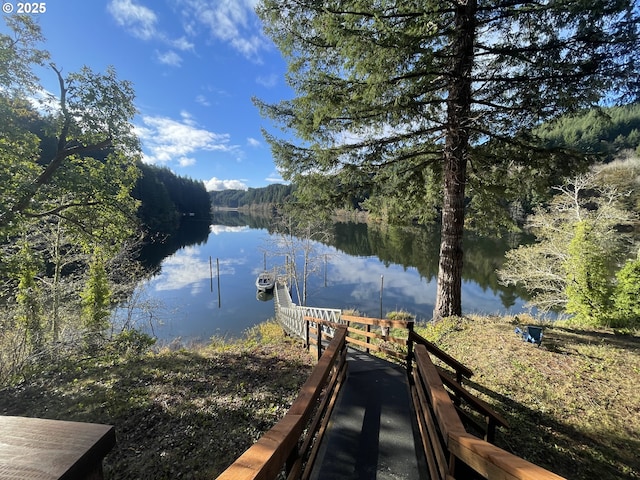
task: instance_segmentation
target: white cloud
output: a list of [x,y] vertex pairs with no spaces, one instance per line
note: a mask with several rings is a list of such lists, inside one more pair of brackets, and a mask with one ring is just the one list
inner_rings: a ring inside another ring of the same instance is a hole
[[209,278],[209,266],[207,261],[201,257],[200,249],[193,247],[187,247],[170,257],[164,260],[162,268],[162,274],[155,282],[155,291],[167,291],[180,290],[191,286],[191,294],[196,295],[202,288],[202,281]]
[[212,106],[209,100],[203,95],[198,95],[195,100],[196,100],[196,102],[206,107]]
[[175,67],[180,67],[182,62],[182,57],[175,52],[171,50],[164,53],[156,52],[156,55],[159,62],[163,64]]
[[188,41],[186,37],[181,37],[181,38],[174,40],[170,42],[173,47],[178,49],[179,50],[183,51],[194,50],[194,45],[192,42]]
[[133,35],[141,39],[146,40],[156,37],[158,33],[156,28],[157,18],[156,14],[150,9],[141,5],[136,4],[131,0],[114,0],[107,6],[108,10],[118,24],[126,29]]
[[[195,45],[184,36],[176,39],[169,38],[158,26],[158,17],[153,10],[145,6],[134,3],[134,0],[111,0],[107,7],[108,12],[110,13],[118,25],[122,27],[132,35],[145,41],[157,40],[168,45],[172,48],[182,51],[194,51]],[[180,57],[174,52],[171,51],[163,55],[157,54],[158,59],[163,63],[173,66],[178,66],[181,61]]]
[[236,226],[214,225],[210,225],[210,232],[216,235],[227,233],[236,233],[247,232],[251,230],[249,226]]
[[180,115],[183,120],[184,123],[190,126],[196,126],[196,123],[194,119],[192,114],[185,110],[181,110]]
[[272,171],[265,179],[266,181],[272,183],[287,183],[289,182],[285,182],[281,175],[279,171]]
[[[211,275],[209,260],[200,247],[189,246],[182,249],[164,260],[162,266],[162,273],[147,283],[146,287],[158,292],[181,291],[188,289],[190,295],[197,296],[204,288],[208,288]],[[246,257],[234,257],[236,258],[220,259],[220,275],[236,275],[236,265],[244,265],[248,262]]]
[[258,140],[254,138],[250,137],[247,138],[247,143],[251,146],[256,148],[261,146],[261,142]]
[[195,165],[196,161],[195,159],[186,157],[183,157],[179,159],[178,162],[181,167],[186,167],[190,166]]
[[266,48],[270,48],[270,43],[261,33],[262,29],[255,13],[256,0],[223,0],[219,1],[203,0],[179,0],[185,23],[185,31],[194,36],[199,28],[205,28],[213,38],[229,44],[247,58],[258,61],[260,52]]
[[248,186],[240,180],[224,180],[213,177],[209,180],[204,182],[207,191],[218,191],[230,189],[243,190],[248,190]]
[[191,157],[195,153],[205,151],[213,151],[234,153],[239,151],[239,147],[230,143],[230,135],[215,133],[199,127],[188,112],[184,111],[181,114],[181,121],[161,116],[142,116],[142,124],[135,127],[136,132],[142,143],[145,162],[153,164],[166,164],[174,161],[193,165],[196,161]]
[[278,83],[278,75],[274,74],[272,74],[265,77],[266,76],[260,76],[256,78],[256,83],[265,87],[270,88],[275,87]]

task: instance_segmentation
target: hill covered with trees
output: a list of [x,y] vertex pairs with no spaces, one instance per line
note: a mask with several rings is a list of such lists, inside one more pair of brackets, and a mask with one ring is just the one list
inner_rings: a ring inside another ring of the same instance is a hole
[[291,199],[295,188],[293,185],[273,184],[266,187],[260,188],[250,188],[247,190],[226,190],[209,192],[213,208],[238,208],[252,205],[277,204],[281,204]]
[[181,219],[186,218],[209,221],[211,206],[210,198],[202,181],[178,176],[165,167],[158,167],[139,162],[138,167],[141,173],[132,192],[132,196],[141,201],[137,214],[146,232],[150,234],[159,233],[174,233],[180,226]]
[[535,134],[548,141],[549,145],[557,147],[571,147],[587,153],[594,153],[604,155],[606,160],[610,161],[623,150],[633,150],[640,156],[640,104],[636,103],[624,106],[601,109],[593,109],[574,115],[566,115],[553,122],[546,123],[534,131]]

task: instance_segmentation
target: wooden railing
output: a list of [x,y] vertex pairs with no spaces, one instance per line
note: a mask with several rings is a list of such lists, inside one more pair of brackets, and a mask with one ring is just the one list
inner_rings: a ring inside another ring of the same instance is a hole
[[[447,387],[447,392],[451,398],[461,418],[465,419],[465,424],[471,426],[480,433],[484,440],[493,443],[497,426],[509,428],[508,422],[483,401],[472,394],[463,386],[463,381],[470,378],[474,374],[470,369],[429,341],[414,332],[410,332],[409,337],[416,345],[423,345],[429,353],[439,359],[445,367],[436,366],[442,383]],[[478,415],[483,418],[482,424],[477,420]],[[462,408],[465,404],[471,411]],[[411,368],[408,373],[411,377]]]
[[[411,345],[408,334],[413,330],[413,321],[387,320],[347,315],[342,314],[339,318],[338,323],[310,315],[303,316],[306,323],[306,340],[308,345],[316,349],[321,354],[323,342],[332,338],[334,329],[339,325],[347,328],[346,342],[368,352],[373,351],[381,353],[407,365],[410,365]],[[393,329],[405,333],[402,337],[395,336]],[[379,331],[372,331],[373,326],[379,327]]]
[[270,480],[281,477],[289,479],[308,478],[322,437],[339,391],[346,376],[346,341],[347,331],[345,327],[338,326],[332,339],[286,415],[271,429],[237,459],[232,465],[219,476],[217,480]]
[[458,383],[462,383],[463,378],[469,378],[473,375],[473,371],[460,362],[433,343],[413,331],[409,332],[409,341],[417,345],[419,344],[424,346],[428,352],[432,354],[453,370],[455,373],[455,379]]
[[[413,332],[413,321],[396,321],[337,314],[331,309],[314,309],[329,312],[318,315],[316,311],[289,305],[279,310],[279,319],[288,331],[303,338],[307,347],[315,347],[321,362],[329,352],[337,337],[334,332],[339,331],[345,342],[363,350],[378,352],[404,363],[406,367],[422,445],[431,478],[451,480],[484,478],[494,480],[559,480],[563,478],[504,450],[492,444],[497,426],[508,427],[507,421],[484,402],[472,394],[463,386],[463,382],[474,374],[470,369],[432,343]],[[472,426],[480,433],[480,437],[469,434],[465,426]],[[251,478],[276,478],[272,477],[230,476],[224,479]],[[439,365],[433,364],[430,354],[438,360]],[[374,326],[380,328],[380,333],[371,330]],[[323,355],[324,344],[331,341]],[[483,418],[482,422],[477,421],[477,416]]]
[[482,478],[501,480],[507,479],[538,480],[558,480],[563,478],[555,474],[499,448],[484,440],[467,433],[455,405],[444,386],[441,373],[432,362],[426,346],[418,343],[415,348],[415,367],[412,372],[411,391],[421,439],[431,479],[445,479],[449,480]]
[[[347,315],[341,315],[339,324],[347,327],[347,343],[361,349],[377,352],[404,364],[410,378],[413,362],[413,345],[423,345],[429,353],[438,358],[444,367],[438,367],[438,371],[459,414],[465,421],[465,425],[473,427],[486,441],[494,442],[497,427],[508,427],[508,422],[487,404],[469,392],[462,384],[463,380],[471,377],[474,373],[467,367],[434,344],[413,331],[413,321],[387,320]],[[318,357],[321,355],[323,342],[328,342],[332,337],[336,323],[331,321],[304,315],[306,344],[316,350]],[[372,331],[371,326],[379,327],[380,331]]]

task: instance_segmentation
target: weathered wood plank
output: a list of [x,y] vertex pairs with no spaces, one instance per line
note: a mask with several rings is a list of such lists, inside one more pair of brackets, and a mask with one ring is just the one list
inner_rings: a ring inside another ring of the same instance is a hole
[[446,443],[452,434],[465,434],[466,432],[452,402],[443,385],[440,375],[431,361],[425,345],[420,344],[416,346],[415,354],[417,367],[428,388],[429,400],[434,412],[439,427]]
[[10,416],[0,416],[0,478],[50,480],[81,478],[93,475],[97,478],[102,478],[102,460],[116,443],[114,426],[107,425]]
[[462,380],[458,377],[463,376],[469,378],[473,375],[473,371],[441,349],[431,342],[430,342],[423,337],[413,331],[409,332],[409,340],[421,345],[425,346],[428,352],[432,354],[441,360],[455,370],[457,375],[457,381]]
[[468,434],[463,435],[451,435],[448,444],[449,449],[454,455],[486,478],[494,480],[562,480],[564,478],[497,447],[483,440]]

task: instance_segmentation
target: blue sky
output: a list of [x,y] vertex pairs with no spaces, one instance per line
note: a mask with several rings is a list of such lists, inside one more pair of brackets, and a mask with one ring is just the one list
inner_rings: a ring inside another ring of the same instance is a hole
[[[67,73],[79,70],[84,64],[99,72],[114,65],[119,78],[132,81],[136,92],[136,106],[140,112],[133,122],[141,138],[145,162],[168,167],[177,174],[204,181],[210,191],[231,188],[261,187],[283,181],[272,160],[270,149],[261,135],[261,126],[273,130],[269,120],[261,118],[251,99],[253,95],[272,103],[293,96],[284,79],[286,66],[274,44],[263,35],[261,25],[254,11],[256,0],[51,0],[44,2],[47,12],[36,14],[53,61]],[[42,70],[40,77],[43,87],[53,93],[58,93],[54,71]],[[2,3],[11,3],[16,11],[19,2],[13,0]]]

